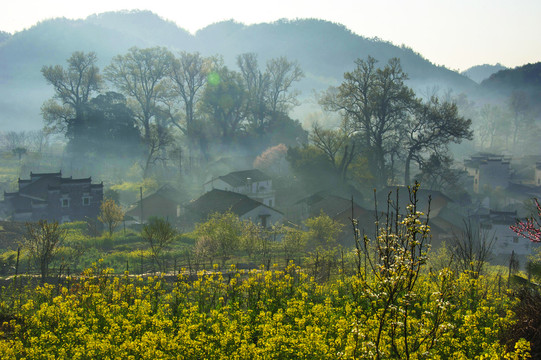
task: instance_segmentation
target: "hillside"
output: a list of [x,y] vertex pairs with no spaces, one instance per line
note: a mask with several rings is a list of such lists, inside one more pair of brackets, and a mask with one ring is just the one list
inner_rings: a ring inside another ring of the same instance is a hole
[[410,86],[422,90],[435,87],[442,89],[452,88],[457,92],[468,92],[478,86],[474,81],[443,67],[439,67],[407,47],[398,47],[388,42],[357,36],[342,25],[320,20],[279,21],[248,26],[230,21],[213,24],[192,35],[186,31],[148,11],[132,11],[99,14],[77,21],[60,18],[39,23],[31,28],[6,37],[0,37],[0,131],[41,127],[40,105],[52,95],[52,89],[47,86],[40,72],[42,65],[63,64],[73,51],[94,51],[98,54],[100,68],[106,67],[113,56],[124,53],[132,46],[142,47],[165,46],[173,50],[198,51],[206,55],[222,54],[226,64],[234,68],[236,55],[246,52],[257,52],[261,66],[268,59],[284,55],[299,62],[306,75],[299,87],[306,99],[311,96],[312,90],[319,91],[340,83],[344,72],[352,70],[355,59],[370,55],[384,63],[391,57],[401,57],[404,70],[410,75]]
[[541,62],[533,64],[529,64],[511,69],[504,70],[497,72],[481,83],[482,86],[488,89],[501,90],[509,89],[510,90],[521,88],[528,88],[534,90],[541,90]]
[[527,97],[528,103],[533,115],[537,118],[541,112],[541,102],[538,100],[541,99],[541,62],[533,64],[529,64],[511,69],[504,70],[497,72],[481,83],[481,89],[487,96],[506,101],[513,92],[519,92],[524,93]]
[[1,44],[5,42],[10,38],[11,38],[11,34],[8,33],[3,31],[0,31],[0,44]]
[[486,64],[474,66],[460,73],[467,77],[480,84],[480,83],[499,71],[508,69],[506,67],[498,63],[499,64],[493,65]]

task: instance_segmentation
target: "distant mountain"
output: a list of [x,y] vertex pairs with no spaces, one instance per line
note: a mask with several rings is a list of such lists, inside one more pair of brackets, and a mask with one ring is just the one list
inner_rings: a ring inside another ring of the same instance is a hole
[[517,89],[522,88],[541,89],[541,62],[533,64],[529,64],[512,69],[502,70],[492,75],[481,83],[482,87],[493,89]]
[[3,31],[0,31],[0,45],[5,42],[11,38],[11,34]]
[[261,61],[282,55],[299,62],[307,75],[307,81],[319,88],[337,84],[342,81],[344,72],[352,70],[356,59],[371,56],[383,63],[394,57],[400,58],[405,72],[409,74],[411,86],[425,89],[428,84],[443,88],[452,87],[463,91],[475,87],[475,83],[469,79],[446,68],[436,66],[408,47],[399,47],[379,39],[371,39],[356,35],[342,25],[322,20],[308,19],[294,21],[282,20],[272,23],[265,23],[247,26],[231,21],[216,23],[196,32],[196,40],[199,50],[203,53],[222,53],[231,64],[237,55],[246,52],[255,52],[259,54]]
[[[52,88],[45,83],[40,71],[42,65],[66,64],[66,59],[75,51],[95,51],[98,56],[100,69],[109,64],[113,56],[124,53],[132,46],[142,47],[165,46],[175,52],[182,50],[190,52],[198,51],[205,55],[221,54],[227,65],[236,70],[235,58],[241,53],[254,52],[258,54],[261,67],[269,59],[282,56],[298,61],[306,76],[297,86],[308,99],[314,90],[319,92],[342,81],[344,72],[353,70],[355,59],[373,56],[383,64],[391,57],[400,57],[403,67],[410,77],[409,85],[415,89],[424,91],[429,88],[454,89],[455,93],[472,91],[479,86],[467,77],[440,66],[436,66],[408,47],[399,47],[378,39],[371,39],[356,35],[342,25],[315,19],[289,21],[285,20],[248,26],[231,21],[220,22],[206,27],[194,35],[148,11],[131,11],[106,13],[90,16],[84,20],[69,20],[62,18],[44,21],[26,30],[0,38],[0,131],[42,127],[40,105],[53,95]],[[311,109],[314,105],[307,100],[305,107]]]
[[506,99],[514,92],[519,91],[528,95],[530,105],[536,114],[541,114],[541,102],[538,100],[541,99],[541,62],[533,64],[529,64],[512,69],[502,70],[492,75],[481,83],[481,87],[486,94],[502,99]]
[[474,66],[460,73],[467,77],[480,84],[484,80],[489,78],[493,74],[499,71],[508,69],[499,63],[495,65],[491,65],[487,64]]
[[[140,47],[149,47],[158,45],[182,49],[187,47],[192,48],[194,40],[192,35],[187,31],[178,27],[175,23],[168,21],[149,11],[125,11],[121,12],[110,12],[89,16],[85,22],[104,28],[118,34],[122,34],[127,37],[137,39]],[[133,44],[128,46],[130,48]]]

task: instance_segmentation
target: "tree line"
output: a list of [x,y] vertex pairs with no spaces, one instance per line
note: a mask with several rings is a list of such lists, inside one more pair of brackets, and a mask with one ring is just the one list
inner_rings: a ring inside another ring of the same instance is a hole
[[219,56],[205,57],[198,53],[181,52],[174,54],[165,48],[157,47],[142,49],[134,47],[125,54],[115,56],[101,74],[97,64],[97,55],[93,53],[75,52],[67,61],[67,68],[60,65],[44,66],[41,71],[45,79],[55,89],[54,97],[43,104],[42,113],[47,131],[64,134],[68,140],[68,148],[74,156],[106,151],[122,155],[137,154],[143,158],[141,165],[145,178],[149,175],[155,165],[171,156],[179,156],[183,149],[177,144],[180,138],[188,152],[188,159],[201,157],[208,160],[212,151],[220,151],[223,147],[236,146],[261,149],[269,143],[272,134],[286,132],[294,139],[303,132],[302,127],[288,116],[288,111],[297,104],[297,93],[292,86],[304,76],[298,64],[283,57],[272,59],[261,69],[256,55],[251,53],[242,54],[237,57],[238,71],[229,69]]
[[[75,52],[68,60],[68,66],[43,66],[42,74],[55,91],[55,95],[41,107],[46,126],[50,132],[64,133],[68,140],[68,148],[74,156],[105,151],[126,156],[136,154],[140,157],[144,177],[148,177],[156,165],[169,159],[188,159],[187,167],[194,167],[193,161],[209,161],[213,153],[224,153],[236,148],[257,155],[267,148],[283,143],[288,147],[287,158],[293,169],[307,177],[320,172],[332,182],[346,183],[350,180],[368,179],[371,184],[379,186],[400,182],[411,184],[414,164],[420,172],[416,179],[440,185],[455,177],[448,145],[472,138],[471,121],[460,115],[456,104],[450,100],[442,100],[434,95],[422,100],[406,84],[408,76],[402,69],[399,59],[393,58],[381,67],[373,57],[357,60],[353,71],[345,73],[343,83],[319,95],[319,103],[323,109],[341,116],[341,126],[329,129],[316,122],[308,137],[299,122],[291,119],[287,113],[300,102],[294,84],[303,78],[304,73],[297,63],[284,57],[269,60],[262,70],[254,53],[241,54],[237,58],[238,70],[230,70],[219,56],[205,57],[198,53],[180,52],[176,55],[162,47],[144,49],[132,48],[124,55],[117,55],[101,74],[96,64],[96,53]],[[105,91],[106,84],[117,91]]]
[[[394,183],[411,184],[413,164],[421,171],[415,178],[435,185],[455,178],[452,168],[452,159],[448,146],[452,143],[459,143],[465,139],[472,139],[471,120],[460,115],[456,103],[433,96],[423,99],[417,97],[413,90],[406,85],[407,75],[402,69],[399,58],[390,59],[384,66],[379,66],[376,59],[369,57],[356,60],[354,71],[344,73],[344,81],[337,87],[332,87],[319,97],[319,102],[323,109],[340,116],[341,125],[331,129],[315,122],[310,135],[310,143],[302,148],[289,149],[288,156],[293,167],[303,171],[315,168],[315,164],[325,164],[326,172],[333,175],[333,181],[346,182],[352,178],[364,181],[376,186],[384,186]],[[403,173],[403,179],[398,178]]]

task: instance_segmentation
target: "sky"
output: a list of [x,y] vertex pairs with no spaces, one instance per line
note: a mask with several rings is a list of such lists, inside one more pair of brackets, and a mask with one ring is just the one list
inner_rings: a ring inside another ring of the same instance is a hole
[[0,14],[0,30],[14,33],[30,27],[43,20],[59,17],[74,19],[83,19],[90,15],[109,11],[130,10],[149,10],[193,33],[206,26],[219,21],[233,19],[246,25],[285,19],[319,18],[342,24],[357,34],[371,38],[376,37],[397,45],[406,45],[437,65],[443,65],[450,69],[462,71],[474,65],[499,63],[510,68],[541,61],[541,0],[324,0],[144,0],[96,0],[88,1],[66,0],[15,0],[3,5]]

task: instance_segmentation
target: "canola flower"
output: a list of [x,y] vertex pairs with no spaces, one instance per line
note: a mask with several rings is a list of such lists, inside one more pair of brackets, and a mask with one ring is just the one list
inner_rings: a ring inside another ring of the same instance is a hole
[[[529,343],[521,340],[509,352],[498,340],[499,331],[512,322],[513,315],[509,310],[510,301],[489,288],[490,279],[483,277],[473,279],[464,274],[455,277],[449,270],[421,276],[414,294],[402,300],[411,302],[406,306],[398,301],[389,311],[393,315],[383,328],[379,349],[375,349],[375,338],[381,324],[383,295],[365,290],[381,291],[375,286],[368,287],[363,282],[375,280],[347,276],[321,284],[308,276],[297,266],[291,264],[285,269],[242,271],[233,267],[226,272],[202,272],[194,277],[181,273],[173,284],[160,276],[147,277],[111,276],[111,268],[100,271],[95,268],[86,270],[82,277],[57,286],[48,284],[23,291],[22,301],[11,308],[11,319],[3,322],[0,328],[0,358],[5,359],[372,359],[377,355],[390,359],[403,352],[406,342],[413,351],[407,355],[412,359],[525,359],[529,357]],[[407,308],[411,312],[408,322],[404,324],[402,311]],[[0,308],[5,314],[7,309],[4,303]]]

